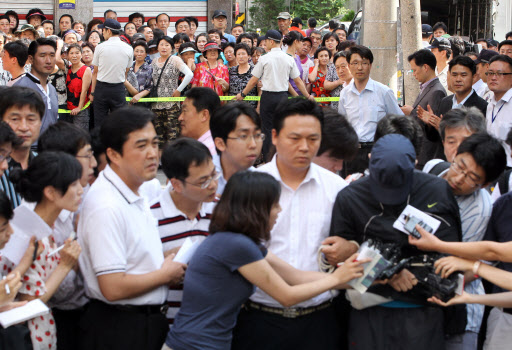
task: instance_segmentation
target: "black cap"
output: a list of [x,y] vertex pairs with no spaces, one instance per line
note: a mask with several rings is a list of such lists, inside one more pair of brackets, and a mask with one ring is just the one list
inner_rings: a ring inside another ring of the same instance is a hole
[[212,17],[214,19],[218,17],[223,16],[227,18],[227,14],[226,11],[222,10],[215,10]]
[[265,35],[265,39],[270,39],[279,42],[282,40],[282,35],[279,31],[270,29],[272,30],[268,30]]
[[416,154],[413,146],[409,139],[400,134],[389,134],[382,137],[376,142],[371,151],[371,156],[369,164],[370,177],[368,181],[373,195],[380,203],[388,205],[398,205],[406,202],[412,187],[413,177],[415,166]]
[[142,40],[146,41],[144,34],[140,33],[135,33],[132,37],[132,42],[135,42],[137,40]]
[[489,63],[492,57],[493,57],[500,54],[492,50],[483,49],[479,54],[477,59],[475,61],[474,60],[475,64],[484,63]]
[[102,29],[104,28],[114,30],[121,30],[121,26],[119,22],[113,19],[109,19],[111,18],[107,19],[106,19],[104,23],[98,25],[98,28]]
[[303,25],[303,23],[300,17],[295,17],[294,19],[293,17],[292,23],[299,24]]
[[499,42],[493,39],[490,39],[486,42],[488,42],[488,46],[491,47],[497,47],[499,46]]
[[451,49],[451,44],[449,40],[445,38],[441,37],[437,37],[439,38],[434,38],[434,40],[432,40],[431,45],[428,47],[426,48],[431,49],[435,48],[440,49]]
[[428,24],[423,24],[422,27],[422,34],[425,35],[429,35],[433,34],[433,28]]

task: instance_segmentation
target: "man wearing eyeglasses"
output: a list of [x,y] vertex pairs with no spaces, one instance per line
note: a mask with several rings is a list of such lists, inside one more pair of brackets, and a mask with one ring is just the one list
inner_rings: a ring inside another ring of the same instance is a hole
[[[490,183],[496,180],[506,167],[506,155],[499,141],[485,132],[480,132],[469,136],[459,146],[455,157],[448,168],[437,175],[447,181],[458,203],[461,218],[463,242],[479,241],[483,239],[492,213],[492,203],[491,196],[485,189]],[[484,305],[467,304],[467,323],[464,333],[445,338],[446,349],[459,349],[462,343],[464,349],[477,349],[478,335],[483,317]],[[465,277],[465,291],[471,294],[486,294],[481,281],[470,274]],[[424,171],[432,173],[433,161],[425,167]],[[461,113],[467,113],[466,109]]]
[[341,91],[338,110],[342,115],[346,116],[349,121],[356,131],[359,138],[359,151],[354,160],[349,162],[345,162],[343,171],[345,176],[356,172],[363,173],[368,166],[368,155],[372,149],[377,122],[388,114],[394,114],[403,115],[402,111],[399,107],[395,96],[392,90],[388,87],[371,79],[370,76],[373,60],[373,55],[370,49],[364,46],[357,45],[351,48],[347,55],[347,60],[353,80]]
[[189,137],[197,140],[203,143],[210,151],[212,156],[217,155],[215,145],[210,130],[210,119],[213,114],[221,105],[219,97],[213,89],[202,87],[195,87],[185,93],[186,98],[183,104],[181,113],[178,119],[181,127],[181,136]]
[[[217,171],[212,161],[212,157],[209,151],[201,142],[188,138],[181,138],[168,145],[164,150],[162,156],[162,169],[170,183],[157,199],[150,203],[151,212],[158,221],[158,228],[164,251],[166,256],[177,252],[188,237],[194,241],[201,241],[207,236],[216,197],[217,183],[220,175]],[[181,304],[183,293],[181,284],[176,286],[169,286],[169,292],[167,296],[167,302],[170,306],[166,314],[169,324],[172,324]]]
[[487,123],[487,129],[490,134],[501,140],[507,154],[507,167],[512,167],[511,148],[505,141],[508,133],[512,126],[512,58],[505,55],[499,55],[494,57],[490,60],[489,69],[486,74],[487,74],[489,89],[495,94],[489,103],[487,109],[486,117]]

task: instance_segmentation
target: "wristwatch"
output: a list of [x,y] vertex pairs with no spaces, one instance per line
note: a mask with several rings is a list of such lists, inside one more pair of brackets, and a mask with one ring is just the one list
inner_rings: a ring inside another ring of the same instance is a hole
[[243,98],[245,98],[247,95],[243,93],[243,91],[240,93]]

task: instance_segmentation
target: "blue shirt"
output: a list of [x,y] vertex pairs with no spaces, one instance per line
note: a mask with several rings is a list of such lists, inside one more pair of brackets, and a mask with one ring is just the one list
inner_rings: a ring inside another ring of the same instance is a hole
[[265,248],[257,244],[245,235],[229,232],[218,232],[206,238],[198,248],[191,260],[185,275],[182,305],[168,334],[166,340],[166,345],[175,350],[231,350],[232,331],[235,325],[239,311],[242,305],[254,291],[254,285],[248,281],[238,272],[238,268],[256,261],[263,260],[267,252]]
[[236,39],[233,35],[225,33],[223,34],[224,38],[226,38],[229,42],[236,43]]

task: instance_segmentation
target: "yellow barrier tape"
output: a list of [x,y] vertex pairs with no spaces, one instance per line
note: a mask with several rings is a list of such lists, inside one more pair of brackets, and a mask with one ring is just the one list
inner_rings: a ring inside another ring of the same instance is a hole
[[[71,110],[63,109],[58,109],[58,113],[69,113],[67,114],[71,113]],[[82,111],[89,107],[91,102],[90,101],[80,110]]]
[[[159,97],[155,98],[141,98],[138,102],[177,102],[184,101],[186,97]],[[339,97],[315,97],[316,102],[334,102],[339,101]],[[261,96],[247,96],[243,99],[246,101],[259,101]],[[234,100],[237,96],[220,96],[220,101],[227,101]],[[126,97],[126,101],[131,101],[132,97]]]

